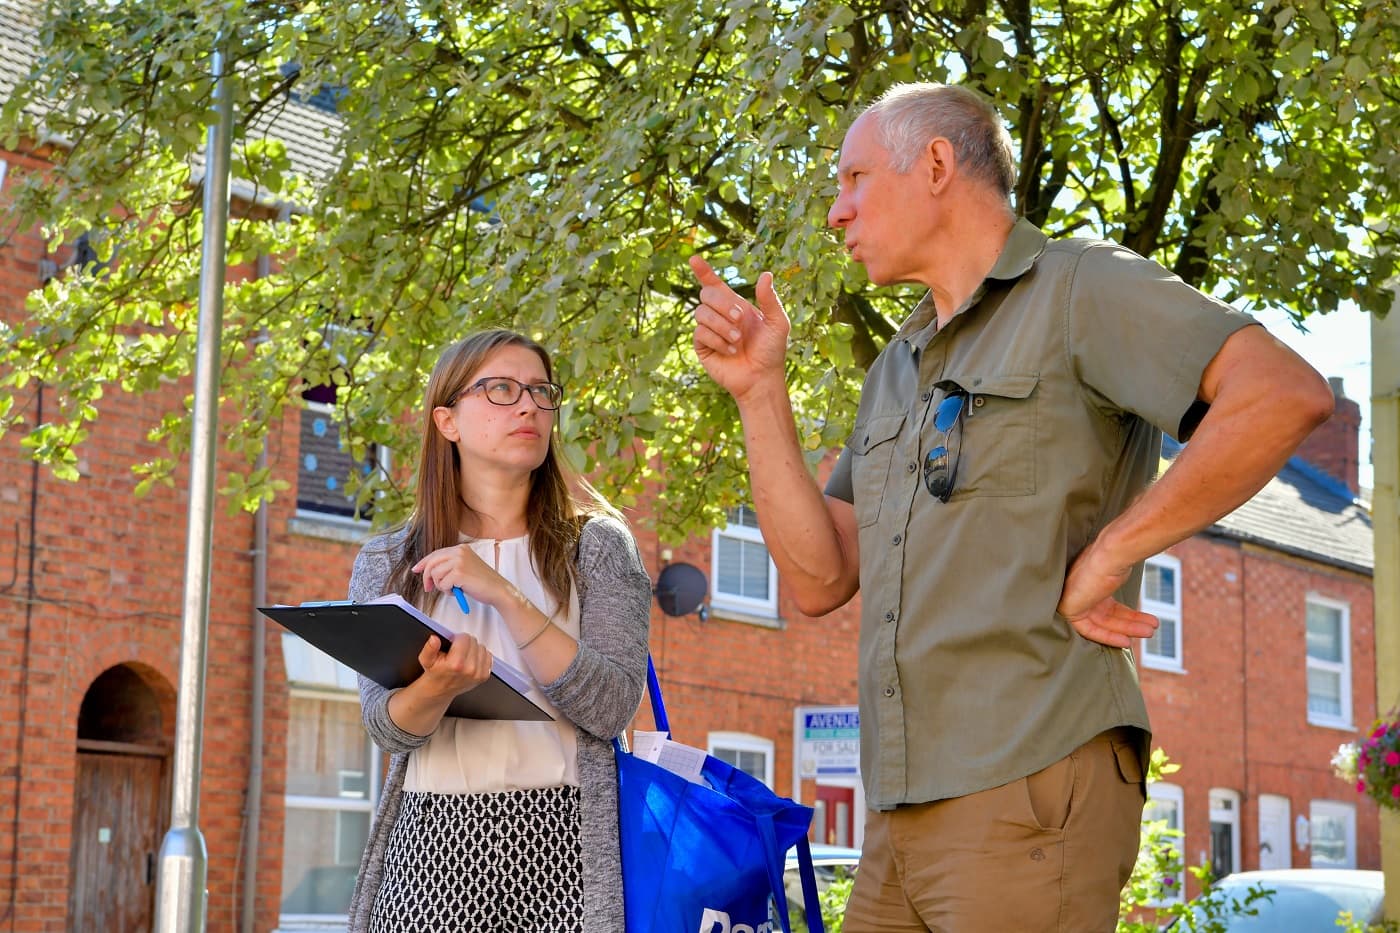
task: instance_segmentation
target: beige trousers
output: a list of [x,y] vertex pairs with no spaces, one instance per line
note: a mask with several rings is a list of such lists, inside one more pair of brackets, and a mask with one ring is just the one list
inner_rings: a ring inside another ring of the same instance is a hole
[[843,925],[844,933],[1110,933],[1116,926],[1119,894],[1135,863],[1146,790],[1136,730],[1127,727],[1105,731],[1050,767],[1005,785],[958,798],[867,813],[863,851]]

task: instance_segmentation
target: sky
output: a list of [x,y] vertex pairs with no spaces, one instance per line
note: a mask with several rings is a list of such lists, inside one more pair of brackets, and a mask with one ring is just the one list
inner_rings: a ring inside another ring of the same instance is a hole
[[1342,377],[1345,396],[1359,403],[1361,413],[1359,452],[1359,482],[1362,487],[1371,487],[1373,483],[1370,429],[1371,366],[1370,316],[1351,305],[1346,305],[1334,313],[1309,315],[1304,322],[1307,332],[1300,331],[1285,312],[1256,310],[1251,312],[1272,334],[1295,350],[1325,377]]

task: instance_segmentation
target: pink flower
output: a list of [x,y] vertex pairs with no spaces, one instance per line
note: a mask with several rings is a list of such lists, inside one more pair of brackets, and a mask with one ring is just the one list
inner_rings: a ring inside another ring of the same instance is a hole
[[1370,764],[1371,759],[1368,753],[1363,751],[1358,756],[1357,762],[1359,767],[1364,768]]
[[1356,784],[1356,791],[1359,793],[1365,793],[1366,787],[1364,780],[1358,780]]
[[1391,796],[1396,799],[1400,801],[1400,784],[1392,785],[1391,792]]
[[1386,765],[1391,766],[1395,766],[1400,765],[1400,751],[1393,750],[1386,753],[1384,759]]
[[1376,739],[1384,735],[1387,731],[1387,727],[1384,723],[1376,727],[1371,736],[1371,738]]

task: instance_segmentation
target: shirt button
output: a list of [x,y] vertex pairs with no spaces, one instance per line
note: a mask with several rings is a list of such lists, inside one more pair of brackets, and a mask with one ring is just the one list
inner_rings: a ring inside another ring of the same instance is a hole
[[917,469],[917,464],[914,462],[909,462],[907,465],[907,472],[914,473]]
[[886,687],[883,694],[887,697],[893,697],[895,694],[895,689],[892,687]]
[[925,390],[921,395],[921,401],[927,402],[931,397],[931,391]]
[[902,540],[902,535],[896,534],[892,539],[892,544],[896,546],[900,544]]
[[886,622],[893,622],[895,619],[895,613],[892,611],[887,611],[884,617]]
[[973,401],[973,406],[979,408],[985,405],[985,396],[976,396]]

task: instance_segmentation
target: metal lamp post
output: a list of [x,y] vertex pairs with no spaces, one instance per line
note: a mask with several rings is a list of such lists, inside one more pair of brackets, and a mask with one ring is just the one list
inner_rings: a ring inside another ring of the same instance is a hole
[[155,926],[156,933],[202,933],[206,928],[207,887],[207,851],[198,823],[211,558],[221,330],[229,192],[233,99],[231,76],[227,73],[226,38],[221,35],[211,59],[214,76],[215,119],[208,129],[205,154],[203,237],[198,312],[190,489],[182,618],[182,645],[176,727],[171,826],[163,840],[158,860]]

